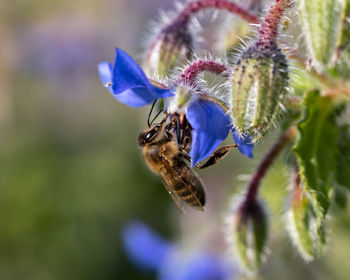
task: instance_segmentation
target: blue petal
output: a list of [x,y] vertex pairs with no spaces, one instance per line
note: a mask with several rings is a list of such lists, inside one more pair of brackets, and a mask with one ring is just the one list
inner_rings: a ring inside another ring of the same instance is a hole
[[100,62],[102,63],[98,64],[98,70],[101,82],[113,95],[112,82],[112,71],[113,73],[112,65],[108,62]]
[[151,85],[145,74],[134,59],[122,50],[117,48],[116,50],[116,55],[113,74],[113,89],[115,94],[123,93],[122,92],[134,87],[147,87]]
[[174,246],[164,240],[143,223],[138,221],[134,221],[129,223],[123,228],[122,233],[122,239],[126,254],[130,260],[137,266],[141,268],[147,269],[156,270],[162,265],[162,261],[165,260],[168,255],[173,251]]
[[166,263],[166,266],[163,266],[159,272],[158,280],[206,280],[210,279],[223,280],[233,279],[236,273],[232,266],[225,262],[223,258],[217,255],[205,253],[202,253],[191,256],[190,259],[185,259],[183,255],[180,255],[175,258],[171,259],[171,263]]
[[156,97],[150,94],[150,92],[147,88],[143,87],[134,87],[136,88],[129,89],[119,94],[114,94],[113,96],[120,102],[128,106],[136,108],[144,106],[151,103],[156,99],[159,98],[163,98],[161,97]]
[[244,155],[250,158],[253,158],[253,149],[254,145],[251,140],[251,138],[248,134],[238,135],[236,132],[235,128],[232,128],[232,135],[234,139],[235,142],[238,146],[239,151]]
[[213,153],[215,150],[227,136],[232,126],[230,118],[222,107],[215,102],[203,99],[199,99],[191,104],[190,104],[187,110],[187,118],[193,129],[192,134],[192,147],[190,153],[192,160],[191,164],[194,166],[198,162],[203,160]]
[[[135,60],[126,53],[120,49],[116,49],[116,57],[113,72],[113,79],[112,83],[113,93],[116,99],[125,104],[132,107],[140,107],[152,103],[155,99],[169,97],[175,95],[170,89],[161,89],[151,84],[142,70],[138,65]],[[123,97],[119,97],[120,93],[125,95]]]
[[229,279],[229,273],[221,260],[218,257],[213,255],[206,254],[198,256],[191,261],[188,266],[187,272],[183,280],[198,280],[215,279],[220,280]]

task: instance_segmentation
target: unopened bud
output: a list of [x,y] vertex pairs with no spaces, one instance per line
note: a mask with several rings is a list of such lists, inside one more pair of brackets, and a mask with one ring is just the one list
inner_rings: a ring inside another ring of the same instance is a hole
[[217,48],[221,51],[233,53],[235,53],[238,48],[242,43],[241,39],[239,38],[247,38],[252,36],[252,32],[249,26],[246,22],[242,21],[234,21],[230,18],[228,18],[229,20],[224,27],[219,30],[219,38],[220,38],[217,42]]
[[298,3],[298,10],[300,15],[302,31],[303,31],[307,47],[311,60],[312,64],[316,71],[321,72],[333,61],[336,54],[337,47],[339,46],[341,39],[343,22],[345,14],[346,2],[348,0],[300,0]]
[[289,77],[288,72],[288,65],[285,56],[277,46],[276,44],[269,45],[260,45],[256,43],[243,52],[237,62],[230,80],[230,84],[232,95],[232,111],[234,124],[238,132],[244,134],[249,134],[254,143],[267,133],[274,124],[281,111],[281,107],[288,90],[287,91]]
[[334,61],[335,67],[330,70],[332,70],[332,74],[336,76],[339,76],[346,80],[350,80],[350,0],[346,0],[346,6],[347,4],[345,15],[342,26],[342,31],[341,40],[340,44],[337,49]]
[[260,202],[254,200],[254,201],[245,200],[237,208],[234,214],[232,228],[233,226],[233,243],[234,249],[244,269],[249,273],[254,273],[262,262],[263,261],[265,249],[267,241],[268,231],[268,219],[267,214],[263,206]]
[[156,75],[159,79],[165,78],[178,66],[183,64],[192,57],[192,38],[188,29],[187,23],[177,22],[175,21],[164,28],[152,43],[147,51],[147,55],[145,61],[145,70],[148,75],[152,76]]

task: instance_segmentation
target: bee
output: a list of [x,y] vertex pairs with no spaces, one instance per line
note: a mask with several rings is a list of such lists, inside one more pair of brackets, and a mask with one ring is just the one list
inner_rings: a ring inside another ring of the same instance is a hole
[[[172,114],[168,124],[169,113],[164,117],[162,121],[158,123],[154,123],[155,119],[164,111],[161,109],[150,122],[151,115],[157,101],[155,99],[148,116],[148,128],[139,134],[138,139],[138,144],[143,150],[143,155],[150,170],[160,177],[164,186],[181,213],[185,212],[181,202],[185,202],[196,210],[204,211],[204,206],[206,202],[206,197],[203,185],[201,181],[194,171],[189,167],[185,161],[191,161],[189,154],[191,149],[192,135],[192,128],[186,117],[185,113],[180,115],[176,113]],[[196,164],[195,166],[200,169],[206,168],[215,164],[222,158],[226,156],[230,149],[237,147],[237,145],[226,145],[215,150],[207,159],[203,164]]]
[[[189,136],[190,132],[190,126],[185,126],[181,133],[177,133],[177,141],[173,131],[179,120],[179,116],[175,115],[171,117],[171,121],[167,124],[168,115],[159,123],[153,124],[138,135],[138,145],[143,148],[143,155],[148,166],[152,171],[160,177],[166,189],[180,212],[184,214],[183,201],[195,209],[203,211],[206,200],[204,188],[202,182],[192,169],[187,164],[184,160],[191,160],[187,152],[191,140]],[[182,140],[183,143],[180,146],[178,140]]]

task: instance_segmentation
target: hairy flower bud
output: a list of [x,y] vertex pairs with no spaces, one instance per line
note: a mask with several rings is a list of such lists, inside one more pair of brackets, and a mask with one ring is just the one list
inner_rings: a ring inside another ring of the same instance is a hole
[[262,262],[267,241],[268,231],[268,219],[267,214],[262,204],[255,200],[244,200],[243,203],[239,204],[234,214],[233,221],[231,225],[233,231],[232,234],[233,235],[232,244],[239,260],[246,271],[252,273],[257,269]]
[[230,84],[232,95],[232,113],[235,126],[238,132],[244,134],[249,134],[254,142],[267,133],[274,123],[281,111],[281,105],[287,93],[288,80],[289,80],[287,60],[276,44],[269,45],[261,45],[257,42],[242,53],[234,69],[230,80]]
[[333,60],[341,40],[341,32],[343,24],[343,20],[345,15],[346,0],[300,0],[298,3],[298,9],[300,16],[302,29],[311,60],[312,64],[317,72],[323,72],[325,68]]
[[222,28],[219,29],[219,39],[216,44],[217,44],[217,48],[221,51],[231,53],[235,53],[242,42],[240,38],[246,38],[252,36],[252,30],[246,22],[242,21],[235,21],[230,17],[229,17]]
[[175,21],[164,28],[148,48],[144,66],[147,74],[151,76],[156,76],[161,79],[166,77],[178,66],[183,64],[192,57],[192,40],[187,23],[177,22]]
[[340,44],[337,48],[337,49],[334,62],[335,62],[335,67],[332,69],[333,75],[340,76],[346,80],[350,80],[350,0],[346,0],[346,10],[345,15],[342,26],[342,32]]

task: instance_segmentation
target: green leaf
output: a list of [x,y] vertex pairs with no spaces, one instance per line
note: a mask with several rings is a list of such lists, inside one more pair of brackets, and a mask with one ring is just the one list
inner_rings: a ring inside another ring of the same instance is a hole
[[298,125],[300,136],[294,148],[297,158],[300,170],[300,174],[303,184],[304,189],[311,199],[316,215],[316,226],[318,241],[318,248],[320,251],[325,243],[325,219],[332,199],[334,188],[335,166],[334,159],[337,154],[337,139],[339,132],[335,120],[334,112],[335,106],[331,97],[321,97],[319,91],[310,91],[305,98],[306,108],[304,118]]
[[339,132],[340,134],[338,138],[337,144],[338,152],[335,158],[336,174],[336,180],[338,184],[349,189],[350,189],[350,126],[348,125],[344,125],[340,127],[339,128]]
[[335,188],[334,195],[334,202],[336,206],[337,206],[339,210],[344,210],[347,206],[348,202],[346,189],[340,186],[336,186]]
[[295,246],[302,257],[307,261],[311,261],[314,257],[316,255],[315,248],[317,248],[317,244],[315,246],[314,229],[312,226],[314,219],[315,214],[314,213],[313,208],[307,196],[303,195],[298,187],[298,191],[295,190],[290,207],[286,213],[287,228],[290,236]]

